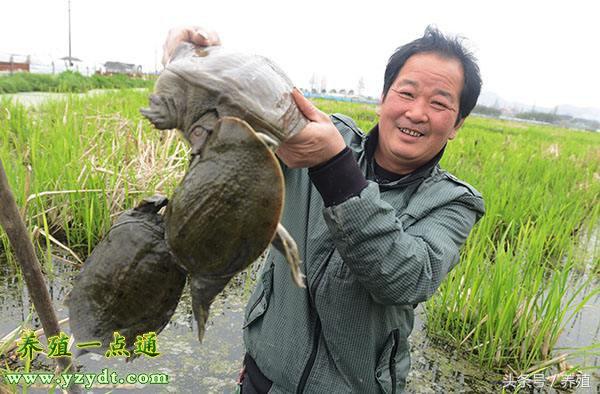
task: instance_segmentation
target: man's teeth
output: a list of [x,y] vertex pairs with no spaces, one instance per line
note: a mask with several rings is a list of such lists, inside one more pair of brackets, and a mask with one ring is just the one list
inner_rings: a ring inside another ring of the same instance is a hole
[[405,134],[415,137],[419,137],[423,135],[423,134],[413,130],[405,128],[399,128],[400,131]]

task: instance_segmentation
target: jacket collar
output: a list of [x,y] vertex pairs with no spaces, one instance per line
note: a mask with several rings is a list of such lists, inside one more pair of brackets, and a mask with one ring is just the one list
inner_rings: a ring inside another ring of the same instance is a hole
[[[445,151],[446,145],[440,150],[440,152],[429,161],[414,171],[395,181],[385,184],[385,186],[396,186],[405,185],[425,178],[429,176],[435,167],[437,167]],[[367,179],[371,180],[375,180],[374,165],[374,155],[379,139],[379,128],[377,123],[371,130],[366,137],[365,142],[365,150],[367,165]]]

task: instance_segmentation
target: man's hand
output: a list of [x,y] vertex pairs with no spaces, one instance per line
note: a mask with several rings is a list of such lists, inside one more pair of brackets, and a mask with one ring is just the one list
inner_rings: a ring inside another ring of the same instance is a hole
[[280,159],[290,168],[313,167],[323,163],[334,157],[344,149],[346,145],[341,135],[330,119],[328,115],[319,110],[307,99],[302,94],[298,89],[294,88],[292,94],[295,101],[300,110],[310,122],[309,124],[296,135],[282,143],[276,152]]
[[177,27],[169,30],[167,37],[163,46],[163,54],[162,63],[164,67],[169,63],[177,46],[183,42],[189,42],[198,46],[213,46],[220,45],[220,39],[218,35],[215,31],[197,26],[186,26],[184,27]]

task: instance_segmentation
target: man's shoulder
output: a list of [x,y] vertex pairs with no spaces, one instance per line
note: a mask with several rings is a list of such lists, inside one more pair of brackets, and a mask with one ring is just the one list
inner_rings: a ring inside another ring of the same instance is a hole
[[470,184],[438,166],[433,169],[431,174],[422,186],[427,190],[427,195],[431,195],[436,196],[436,199],[459,202],[481,213],[485,212],[484,202],[482,194],[474,187]]
[[437,166],[432,173],[432,176],[437,178],[440,181],[447,182],[447,183],[456,187],[464,189],[466,193],[473,196],[482,198],[481,193],[477,189],[467,182],[457,177],[451,173],[446,170],[442,169],[441,167]]
[[347,134],[353,134],[361,138],[363,138],[367,135],[359,128],[354,120],[348,116],[339,113],[335,113],[330,115],[331,120],[336,127],[344,136]]
[[363,143],[366,139],[366,135],[357,125],[355,121],[351,118],[345,115],[338,113],[330,115],[331,120],[342,136],[347,146],[351,148],[355,152],[360,152],[363,148]]

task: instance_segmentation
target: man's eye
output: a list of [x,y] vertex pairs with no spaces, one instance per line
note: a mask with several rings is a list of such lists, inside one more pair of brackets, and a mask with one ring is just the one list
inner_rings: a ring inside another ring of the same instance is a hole
[[413,98],[414,96],[411,92],[403,91],[398,91],[399,94],[404,97]]
[[437,101],[435,101],[431,103],[435,108],[442,109],[448,109],[449,107],[445,104],[441,102]]

